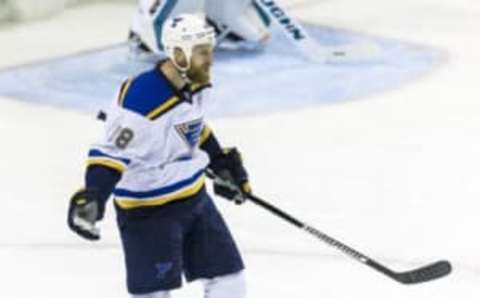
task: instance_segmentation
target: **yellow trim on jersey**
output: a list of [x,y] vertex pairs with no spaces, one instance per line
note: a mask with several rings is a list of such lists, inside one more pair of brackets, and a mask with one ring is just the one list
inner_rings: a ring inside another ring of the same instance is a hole
[[146,117],[151,120],[155,119],[156,118],[161,114],[167,110],[175,104],[180,100],[177,96],[174,96],[172,97],[149,113],[148,113]]
[[87,167],[90,166],[95,165],[99,165],[111,168],[121,173],[122,173],[127,169],[126,165],[122,163],[115,160],[104,158],[90,158],[87,162]]
[[212,133],[211,129],[207,126],[205,125],[202,131],[200,136],[199,143],[201,145],[206,141],[211,134]]
[[207,86],[209,86],[212,84],[208,83],[203,83],[205,84],[198,83],[194,83],[193,85],[192,83],[191,89],[190,87],[192,93],[194,93],[203,88]]
[[133,78],[129,78],[122,84],[119,95],[118,100],[118,105],[122,107],[124,102],[125,96],[133,81]]
[[205,183],[205,175],[201,175],[193,184],[184,189],[180,191],[155,198],[147,199],[135,199],[123,197],[115,197],[115,200],[119,207],[123,209],[131,209],[141,207],[147,207],[158,206],[166,204],[173,201],[185,199],[194,195],[201,190]]

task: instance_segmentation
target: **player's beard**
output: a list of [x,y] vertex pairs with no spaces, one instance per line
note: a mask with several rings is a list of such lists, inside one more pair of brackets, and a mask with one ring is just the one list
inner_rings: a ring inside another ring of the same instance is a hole
[[204,84],[210,83],[210,65],[204,65],[197,67],[193,67],[193,66],[187,71],[187,75],[190,80],[194,83],[203,85]]

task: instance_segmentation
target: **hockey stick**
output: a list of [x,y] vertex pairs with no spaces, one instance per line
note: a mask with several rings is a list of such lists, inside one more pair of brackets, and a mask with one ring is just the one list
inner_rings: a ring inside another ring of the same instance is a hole
[[[445,260],[440,261],[409,271],[401,272],[397,272],[390,269],[376,261],[341,242],[331,237],[317,229],[297,219],[271,204],[252,194],[248,194],[248,199],[252,202],[297,227],[305,231],[329,245],[339,250],[345,254],[379,272],[403,284],[414,284],[426,282],[446,276],[452,271],[451,263]],[[215,182],[231,188],[235,187],[207,169],[207,176],[215,180]]]
[[272,19],[276,22],[293,45],[303,52],[306,57],[313,62],[321,63],[328,62],[339,62],[353,60],[358,60],[370,57],[373,57],[378,50],[379,49],[372,44],[360,44],[348,46],[321,46],[315,42],[315,41],[302,26],[273,0],[255,0],[255,3]]

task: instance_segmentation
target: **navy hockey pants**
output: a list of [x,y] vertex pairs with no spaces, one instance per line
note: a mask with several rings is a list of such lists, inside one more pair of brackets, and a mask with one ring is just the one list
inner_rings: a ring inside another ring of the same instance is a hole
[[190,198],[181,201],[173,202],[163,206],[128,210],[123,210],[117,207],[117,221],[120,232],[126,264],[128,291],[133,294],[144,294],[162,290],[167,290],[179,288],[182,282],[182,273],[188,282],[201,278],[209,278],[238,272],[244,268],[242,259],[235,243],[228,228],[209,195],[203,188],[199,193]]

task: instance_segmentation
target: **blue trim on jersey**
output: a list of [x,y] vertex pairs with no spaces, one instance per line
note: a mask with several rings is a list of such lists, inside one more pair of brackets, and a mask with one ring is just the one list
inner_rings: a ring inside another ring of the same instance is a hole
[[130,161],[129,159],[117,157],[106,154],[99,150],[95,149],[91,149],[88,154],[88,157],[105,157],[116,160],[122,162],[127,165],[131,162]]
[[165,5],[161,8],[161,11],[155,19],[154,22],[154,28],[157,44],[159,48],[159,49],[163,50],[163,46],[161,41],[162,39],[162,29],[163,25],[166,20],[171,14],[171,13],[178,2],[178,0],[166,0],[166,1]]
[[141,199],[156,197],[171,193],[190,185],[199,179],[204,173],[204,169],[202,169],[189,178],[167,186],[157,189],[144,192],[140,192],[123,189],[115,189],[113,192],[114,195],[120,197],[125,197]]
[[167,101],[171,98],[176,95],[169,83],[164,76],[161,76],[158,69],[155,68],[141,74],[134,79],[126,93],[123,102],[123,106],[124,108],[145,116]]

